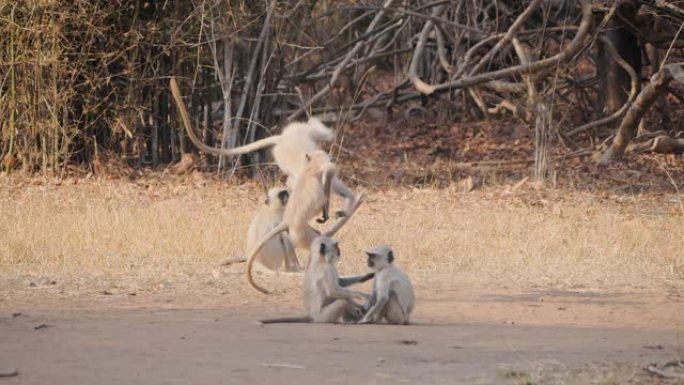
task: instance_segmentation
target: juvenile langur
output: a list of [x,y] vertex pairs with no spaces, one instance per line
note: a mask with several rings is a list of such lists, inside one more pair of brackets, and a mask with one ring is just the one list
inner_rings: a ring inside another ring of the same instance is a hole
[[[282,222],[283,213],[289,198],[289,192],[283,188],[272,188],[268,192],[264,208],[260,209],[250,224],[247,235],[246,249],[248,252],[254,249],[257,243],[276,226]],[[288,235],[284,233],[280,233],[275,237],[266,242],[255,258],[263,265],[272,270],[277,270],[284,267],[286,271],[300,271],[301,267],[295,253],[294,247]]]
[[252,267],[256,256],[267,242],[277,235],[285,231],[289,231],[289,237],[296,248],[308,249],[314,239],[320,234],[309,225],[309,221],[316,216],[319,212],[323,212],[323,217],[327,217],[327,213],[330,191],[330,183],[337,170],[325,152],[318,150],[306,155],[308,163],[292,192],[283,213],[282,221],[263,237],[259,243],[255,246],[247,260],[247,277],[251,286],[264,293],[269,293],[255,283],[252,276]]
[[367,312],[359,323],[377,323],[385,319],[387,323],[400,325],[409,323],[410,317],[414,307],[415,298],[412,285],[408,277],[397,267],[393,264],[394,258],[392,249],[386,245],[379,245],[366,252],[368,256],[368,265],[375,273],[371,298],[365,306]]
[[[193,129],[188,113],[175,77],[171,77],[170,82],[171,91],[180,114],[187,133],[193,143],[201,150],[207,153],[221,156],[234,156],[273,146],[272,154],[277,165],[287,177],[287,185],[290,190],[294,189],[298,178],[300,177],[307,165],[304,154],[323,149],[319,143],[334,141],[335,135],[333,131],[316,118],[311,118],[306,122],[293,122],[284,127],[281,134],[262,139],[244,146],[230,149],[224,149],[211,147],[202,142]],[[358,199],[348,187],[336,175],[331,182],[333,191],[345,199],[345,211],[336,213],[340,216],[345,215],[351,215],[352,207]]]
[[369,274],[355,277],[349,277],[344,281],[338,276],[336,265],[341,257],[338,242],[326,236],[316,237],[310,247],[310,257],[304,278],[304,302],[308,315],[301,317],[291,317],[261,320],[262,324],[279,323],[335,323],[341,318],[346,322],[355,321],[362,317],[362,307],[354,302],[353,297],[368,301],[370,296],[365,293],[344,288],[342,282],[350,284],[364,281],[371,278]]

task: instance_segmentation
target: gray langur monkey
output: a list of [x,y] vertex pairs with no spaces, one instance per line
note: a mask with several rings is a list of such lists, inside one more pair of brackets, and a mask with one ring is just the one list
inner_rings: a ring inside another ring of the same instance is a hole
[[339,278],[336,266],[341,257],[338,241],[325,236],[315,238],[310,247],[310,257],[304,278],[304,302],[308,315],[301,317],[290,317],[260,320],[261,324],[282,323],[336,323],[341,317],[345,323],[358,320],[362,314],[362,307],[352,300],[356,298],[367,301],[370,297],[367,293],[346,289],[344,286],[354,283],[363,282],[371,278],[370,274],[353,277]]
[[[251,286],[262,293],[268,294],[268,291],[255,283],[252,274],[253,264],[256,256],[264,245],[272,238],[282,232],[288,231],[290,239],[296,248],[309,249],[312,242],[320,233],[309,225],[309,221],[316,216],[319,212],[323,212],[323,218],[327,217],[327,212],[329,201],[331,180],[337,172],[337,168],[324,151],[318,150],[306,155],[307,165],[293,190],[283,213],[282,222],[276,226],[255,246],[247,260],[247,279]],[[332,229],[324,234],[331,237],[350,216],[346,216],[337,220]],[[359,207],[357,204],[351,214]],[[363,195],[358,203],[363,201]]]
[[379,245],[366,252],[368,259],[368,265],[375,273],[371,298],[364,307],[367,311],[359,323],[377,323],[385,319],[387,323],[401,325],[408,324],[414,307],[415,297],[412,285],[407,275],[394,265],[394,255],[392,249],[386,245]]
[[[289,192],[284,188],[272,188],[268,190],[265,206],[260,209],[255,216],[249,226],[247,234],[246,250],[249,252],[254,249],[258,242],[262,240],[272,229],[282,222],[283,214],[289,198]],[[263,265],[272,270],[277,270],[284,267],[285,271],[300,271],[301,267],[297,258],[292,242],[287,234],[281,233],[275,237],[266,242],[255,258]]]
[[[170,83],[171,92],[181,116],[186,131],[192,142],[201,150],[207,153],[222,156],[236,156],[268,147],[273,147],[271,152],[277,165],[287,177],[287,185],[290,190],[294,189],[299,178],[304,171],[307,165],[304,155],[317,150],[322,150],[320,143],[333,141],[336,135],[331,129],[315,118],[311,118],[306,122],[293,122],[284,127],[281,134],[265,138],[241,147],[226,149],[211,147],[202,142],[195,132],[175,78],[171,76]],[[336,174],[331,182],[333,191],[338,195],[345,199],[345,210],[338,212],[338,216],[351,215],[352,208],[359,199],[354,194],[341,180]]]

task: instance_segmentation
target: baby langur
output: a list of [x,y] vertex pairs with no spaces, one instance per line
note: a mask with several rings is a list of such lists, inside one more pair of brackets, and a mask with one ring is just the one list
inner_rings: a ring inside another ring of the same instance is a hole
[[391,324],[408,324],[414,307],[415,296],[412,285],[408,277],[397,267],[393,264],[394,258],[392,249],[386,245],[379,245],[367,252],[368,258],[368,265],[375,273],[371,298],[365,307],[367,311],[360,323],[378,323],[384,319]]
[[[268,191],[266,200],[266,204],[256,215],[248,228],[246,248],[247,252],[253,250],[258,242],[276,226],[282,222],[284,210],[289,198],[289,192],[283,188],[273,188]],[[284,233],[280,233],[275,237],[267,241],[255,258],[263,265],[272,270],[278,270],[284,266],[286,271],[300,271],[301,267],[295,253],[294,247],[288,235]]]
[[[226,149],[211,147],[202,142],[195,132],[175,78],[171,76],[170,83],[171,91],[182,119],[185,129],[192,142],[201,150],[207,153],[222,156],[236,156],[268,147],[273,147],[272,154],[277,165],[287,176],[287,185],[290,190],[294,189],[299,178],[307,165],[304,154],[323,149],[319,143],[332,141],[335,137],[334,132],[319,120],[311,117],[307,122],[293,122],[284,127],[281,134],[265,138],[241,147]],[[336,175],[331,182],[333,191],[345,199],[345,210],[337,215],[351,215],[352,207],[358,199],[353,193]]]
[[362,300],[369,300],[370,296],[365,293],[344,288],[348,284],[363,282],[371,278],[370,274],[355,277],[339,278],[336,267],[341,256],[338,242],[326,236],[316,238],[310,246],[310,260],[304,276],[304,301],[308,315],[303,317],[292,317],[261,320],[262,324],[279,323],[335,323],[341,318],[346,322],[358,321],[362,314],[362,307],[354,302],[352,298],[358,298]]
[[320,234],[309,225],[309,221],[316,216],[319,212],[323,212],[323,217],[327,216],[330,191],[330,182],[338,170],[325,152],[319,150],[305,155],[308,162],[291,195],[283,213],[282,221],[263,237],[259,243],[255,246],[247,260],[247,277],[251,286],[264,293],[269,292],[255,283],[252,276],[252,267],[256,256],[267,242],[277,235],[285,231],[289,231],[289,237],[296,248],[308,249],[312,241]]

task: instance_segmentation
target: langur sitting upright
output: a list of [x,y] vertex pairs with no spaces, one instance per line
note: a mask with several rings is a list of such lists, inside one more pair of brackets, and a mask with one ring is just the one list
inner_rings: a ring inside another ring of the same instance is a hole
[[391,324],[408,324],[414,307],[415,298],[413,288],[409,279],[394,263],[394,255],[392,249],[386,245],[379,245],[367,252],[368,258],[368,265],[375,274],[371,298],[365,306],[368,310],[363,318],[359,323],[378,323],[384,319]]
[[[247,252],[252,251],[256,246],[257,242],[261,241],[272,229],[282,222],[283,213],[289,197],[289,192],[283,188],[273,188],[268,191],[268,195],[266,199],[266,204],[256,215],[248,228],[246,248]],[[284,267],[285,271],[300,271],[301,269],[294,248],[288,234],[281,233],[266,242],[266,243],[256,256],[257,261],[271,270],[278,270]]]

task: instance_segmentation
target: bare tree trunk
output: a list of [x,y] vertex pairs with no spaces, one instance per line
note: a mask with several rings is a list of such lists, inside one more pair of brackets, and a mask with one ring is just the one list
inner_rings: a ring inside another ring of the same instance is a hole
[[[639,74],[641,69],[641,53],[637,37],[630,28],[634,26],[637,9],[635,0],[620,0],[616,14],[610,19],[601,35],[615,47],[619,55]],[[600,80],[599,98],[603,107],[604,114],[609,115],[620,109],[627,99],[631,88],[631,77],[615,60],[604,44],[599,38],[598,67],[598,73]]]
[[159,109],[156,97],[151,99],[153,105],[152,112],[150,116],[149,122],[151,130],[151,135],[150,139],[151,143],[150,149],[153,166],[157,166],[159,162],[159,126],[158,113]]
[[[221,87],[223,95],[224,113],[221,146],[223,149],[236,147],[237,142],[237,138],[239,122],[235,128],[232,124],[232,102],[233,68],[234,43],[228,39],[224,39],[223,44],[223,66],[224,74],[221,80]],[[225,157],[221,156],[219,159],[218,169],[219,173],[225,165]],[[216,70],[221,72],[221,69]]]
[[534,167],[534,171],[533,175],[535,180],[544,182],[549,174],[549,169],[548,160],[549,156],[548,152],[550,132],[550,128],[552,120],[551,106],[549,106],[547,101],[539,100],[535,106],[535,123],[534,132],[535,136]]
[[619,127],[616,135],[607,151],[597,160],[600,165],[607,165],[622,158],[630,141],[635,137],[639,121],[657,99],[659,95],[667,90],[667,86],[675,77],[684,81],[684,63],[674,63],[666,65],[652,77],[650,81],[641,91],[632,105],[627,112]]

